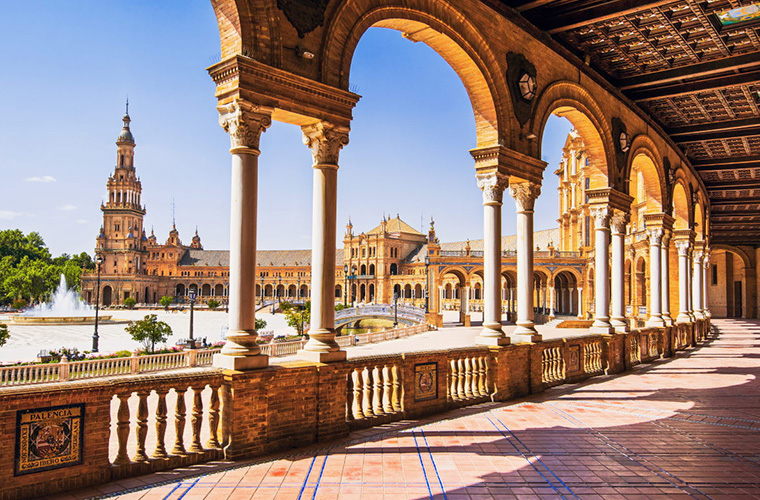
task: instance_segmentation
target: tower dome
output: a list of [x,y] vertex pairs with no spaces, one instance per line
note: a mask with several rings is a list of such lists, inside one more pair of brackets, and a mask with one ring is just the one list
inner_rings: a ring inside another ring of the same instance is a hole
[[130,129],[129,125],[131,120],[128,114],[125,114],[123,118],[123,127],[117,139],[117,143],[129,143],[134,145],[135,141]]

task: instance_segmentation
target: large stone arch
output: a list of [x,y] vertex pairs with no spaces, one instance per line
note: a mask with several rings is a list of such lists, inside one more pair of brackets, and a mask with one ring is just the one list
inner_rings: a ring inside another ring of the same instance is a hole
[[582,273],[576,269],[568,266],[562,266],[552,270],[550,278],[552,280],[558,275],[563,272],[566,272],[574,276],[578,284],[582,284],[583,278]]
[[211,0],[216,17],[222,42],[221,47],[221,58],[225,59],[236,54],[241,54],[267,64],[280,67],[281,63],[281,42],[277,4],[276,0],[259,0],[252,2],[248,0]]
[[339,4],[324,33],[321,71],[324,83],[345,90],[349,88],[350,69],[355,49],[363,34],[371,27],[382,27],[401,31],[408,38],[426,43],[445,60],[459,76],[470,98],[475,118],[478,148],[498,145],[500,137],[507,137],[506,122],[502,117],[511,116],[505,69],[490,49],[491,45],[485,36],[452,5],[441,0],[409,0],[400,5],[398,0],[358,0]]
[[692,214],[691,194],[689,186],[685,179],[677,177],[676,182],[673,184],[671,198],[673,201],[673,216],[675,220],[674,229],[678,230],[691,229],[693,219]]
[[533,156],[540,158],[543,135],[547,121],[552,114],[567,118],[582,137],[589,154],[589,164],[596,173],[591,182],[591,189],[601,188],[610,186],[619,189],[622,182],[622,174],[618,169],[609,167],[616,165],[615,150],[612,141],[611,123],[589,92],[579,84],[569,81],[558,81],[552,83],[542,90],[538,96],[529,130],[535,138],[536,149]]
[[628,180],[627,193],[634,198],[634,204],[638,194],[635,190],[638,186],[631,182],[631,177],[636,170],[643,174],[645,191],[647,195],[647,213],[657,213],[664,212],[668,204],[666,199],[667,187],[666,180],[667,176],[659,150],[650,137],[641,133],[633,139],[624,172],[624,180]]

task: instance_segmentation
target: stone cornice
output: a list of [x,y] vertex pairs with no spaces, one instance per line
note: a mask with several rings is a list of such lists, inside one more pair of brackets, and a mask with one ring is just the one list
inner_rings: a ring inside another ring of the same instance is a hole
[[514,177],[516,181],[520,180],[527,181],[540,186],[543,178],[543,172],[548,163],[503,146],[488,147],[480,148],[470,150],[470,154],[474,159],[477,172],[497,170],[501,173],[510,177]]
[[695,237],[695,233],[689,229],[678,229],[673,231],[673,240],[680,241],[686,241],[693,242]]
[[361,96],[262,63],[241,55],[235,55],[211,66],[207,70],[217,86],[216,95],[221,104],[226,104],[237,95],[252,103],[274,108],[273,119],[301,126],[308,125],[321,120],[328,121],[339,126],[351,127],[352,110]]
[[632,197],[622,192],[612,188],[606,187],[607,188],[602,188],[586,190],[585,192],[588,197],[588,205],[607,205],[611,208],[626,213],[630,213],[630,208],[633,201]]
[[643,217],[647,228],[661,228],[666,231],[672,230],[674,222],[674,218],[664,213],[656,213],[652,214],[646,213]]

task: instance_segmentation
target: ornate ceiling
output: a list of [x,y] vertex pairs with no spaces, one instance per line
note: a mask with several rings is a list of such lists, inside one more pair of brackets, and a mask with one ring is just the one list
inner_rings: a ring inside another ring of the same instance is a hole
[[[657,121],[684,152],[707,186],[711,205],[711,234],[714,243],[760,245],[760,13],[752,14],[757,1],[737,0],[668,0],[501,0],[500,7],[509,6],[540,30],[547,32],[558,42],[586,62]],[[740,22],[724,12],[742,7],[747,20]],[[497,0],[484,0],[494,6]]]

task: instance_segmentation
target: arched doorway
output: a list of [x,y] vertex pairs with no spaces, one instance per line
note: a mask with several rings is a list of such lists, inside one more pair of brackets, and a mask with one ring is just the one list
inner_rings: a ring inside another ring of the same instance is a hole
[[112,304],[113,298],[112,299],[113,292],[111,286],[106,285],[103,289],[102,296],[102,302],[103,306],[109,306]]

